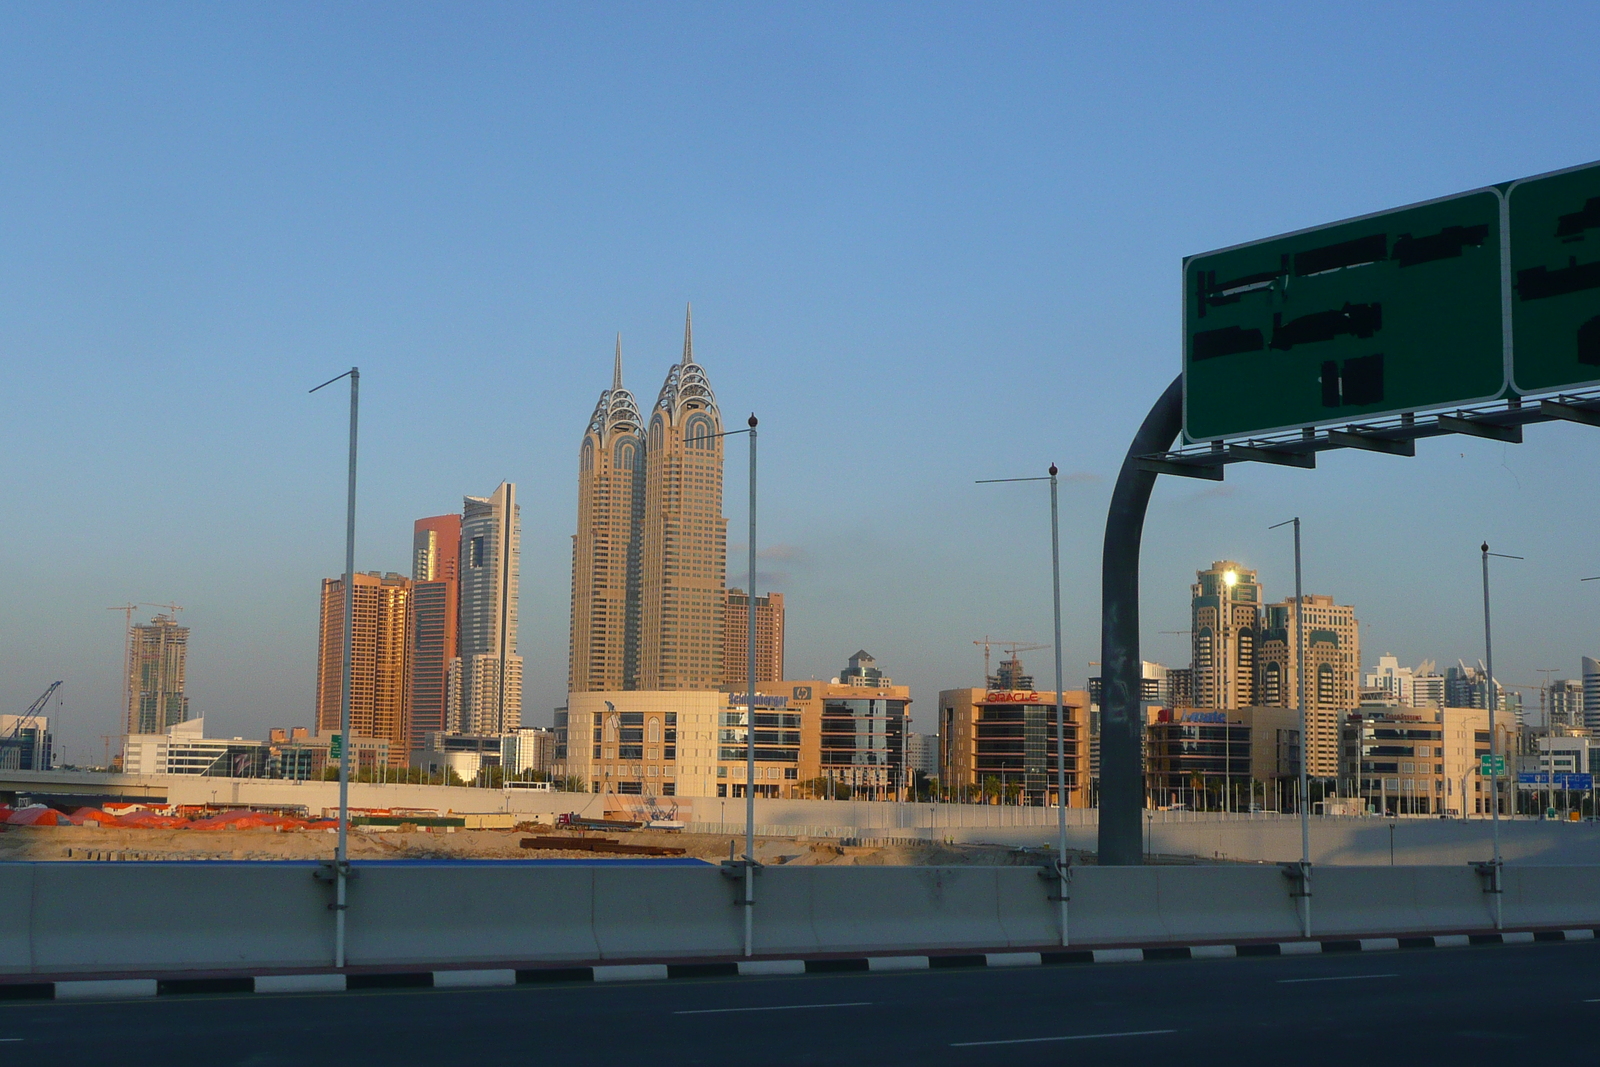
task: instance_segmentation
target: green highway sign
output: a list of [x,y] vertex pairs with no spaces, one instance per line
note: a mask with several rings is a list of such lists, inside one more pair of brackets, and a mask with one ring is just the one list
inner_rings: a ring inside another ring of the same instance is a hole
[[342,755],[342,738],[340,733],[335,733],[331,735],[328,759],[333,760],[340,759]]
[[1184,433],[1189,440],[1214,440],[1496,399],[1507,386],[1507,341],[1503,309],[1502,192],[1488,188],[1186,258],[1184,265]]
[[1513,330],[1513,383],[1517,392],[1532,393],[1600,383],[1600,163],[1512,182],[1507,193],[1509,212],[1510,301]]
[[1486,754],[1480,756],[1480,774],[1484,776],[1506,776],[1505,757],[1493,757]]

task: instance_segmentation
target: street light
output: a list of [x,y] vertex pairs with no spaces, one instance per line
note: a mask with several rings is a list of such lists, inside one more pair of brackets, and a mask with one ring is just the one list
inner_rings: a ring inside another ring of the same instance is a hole
[[1492,864],[1493,891],[1496,911],[1496,929],[1501,927],[1501,857],[1499,827],[1500,789],[1500,747],[1495,721],[1497,700],[1494,682],[1490,612],[1489,567],[1488,559],[1492,557],[1521,560],[1525,557],[1490,552],[1486,541],[1481,544],[1486,658],[1485,698],[1488,709],[1488,721],[1490,737],[1490,759],[1493,855]]
[[1064,763],[1064,715],[1063,698],[1064,676],[1061,613],[1060,562],[1058,504],[1058,468],[1052,463],[1047,477],[1036,477],[978,480],[977,484],[1047,480],[1050,484],[1055,670],[1056,780],[1058,807],[1058,849],[1056,858],[1061,936],[1063,946],[1068,944],[1068,906],[1066,876],[1066,798]]
[[753,953],[754,859],[755,740],[756,652],[756,541],[757,519],[757,418],[752,412],[747,421],[747,429],[700,435],[685,441],[699,441],[740,434],[749,434],[748,557],[749,585],[747,611],[747,665],[748,669],[746,703],[747,763],[746,792],[746,848],[742,863],[744,870],[744,930],[743,953],[747,957]]
[[345,960],[348,860],[348,805],[352,671],[354,644],[353,626],[354,546],[357,475],[357,439],[360,371],[356,366],[310,390],[313,393],[348,376],[350,380],[350,408],[348,454],[346,544],[345,572],[343,578],[343,636],[344,640],[341,693],[339,795],[339,815],[334,873],[336,887],[335,916],[335,967],[343,968]]
[[[1268,528],[1275,529],[1293,523],[1295,565],[1297,700],[1300,722],[1300,755],[1298,780],[1299,798],[1298,803],[1301,827],[1302,851],[1300,866],[1303,898],[1305,902],[1305,934],[1309,937],[1310,915],[1309,879],[1310,875],[1309,842],[1309,807],[1308,766],[1309,742],[1305,690],[1304,609],[1302,583],[1301,534],[1301,521],[1299,516]],[[1360,773],[1360,761],[1358,756],[1356,770]]]

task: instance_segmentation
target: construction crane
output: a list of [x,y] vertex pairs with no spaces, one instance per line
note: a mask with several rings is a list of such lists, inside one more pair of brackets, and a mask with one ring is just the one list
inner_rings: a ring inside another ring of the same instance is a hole
[[991,651],[991,646],[1000,646],[1003,652],[1014,658],[1022,651],[1029,651],[1052,647],[1048,645],[1007,639],[994,639],[987,636],[982,639],[974,640],[972,644],[984,647],[984,675],[986,688],[991,674],[990,669]]
[[[20,749],[23,731],[35,720],[40,711],[46,707],[49,700],[63,684],[60,679],[51,683],[42,695],[38,697],[18,719],[9,734],[0,739],[0,752],[8,752]],[[18,767],[13,769],[20,769],[20,751],[17,756]],[[6,763],[10,762],[9,756],[0,757]],[[35,749],[36,755],[41,747],[36,745]],[[34,766],[34,770],[47,769]]]

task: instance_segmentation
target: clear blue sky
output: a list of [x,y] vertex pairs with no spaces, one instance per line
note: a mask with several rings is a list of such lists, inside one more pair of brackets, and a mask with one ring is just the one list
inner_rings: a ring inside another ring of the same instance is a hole
[[[68,759],[99,760],[102,734],[120,730],[121,602],[176,601],[192,629],[190,698],[215,733],[250,735],[311,720],[318,580],[342,569],[344,401],[305,390],[354,363],[365,375],[359,568],[406,570],[410,522],[515,479],[523,496],[521,647],[527,661],[527,722],[546,723],[563,697],[577,446],[621,330],[630,387],[650,402],[679,346],[684,301],[695,303],[697,349],[727,415],[762,417],[764,587],[788,594],[791,676],[832,676],[859,646],[914,692],[924,729],[939,689],[979,681],[978,636],[1049,640],[1048,515],[1042,486],[975,487],[973,479],[1063,470],[1068,663],[1074,685],[1098,656],[1098,552],[1108,488],[1134,427],[1178,366],[1180,256],[1600,157],[1600,8],[1578,4],[804,4],[10,4],[0,7],[0,510],[0,707],[13,712],[60,677]],[[1421,444],[1417,459],[1334,454],[1315,472],[1234,467],[1223,486],[1163,480],[1149,518],[1144,573],[1147,656],[1186,665],[1187,588],[1195,569],[1227,556],[1260,569],[1270,599],[1290,592],[1289,538],[1268,523],[1305,516],[1308,588],[1357,605],[1367,659],[1481,656],[1477,542],[1529,557],[1498,571],[1500,674],[1520,684],[1600,650],[1600,552],[1594,535],[1596,431],[1551,425],[1519,447],[1451,438]],[[726,500],[736,560],[745,498],[734,465]]]

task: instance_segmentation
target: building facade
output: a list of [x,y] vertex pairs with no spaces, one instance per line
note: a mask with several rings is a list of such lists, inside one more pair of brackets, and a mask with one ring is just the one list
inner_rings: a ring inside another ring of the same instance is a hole
[[723,428],[717,402],[704,370],[694,359],[691,319],[687,315],[682,360],[670,369],[649,417],[646,440],[645,509],[641,598],[640,688],[652,690],[714,689],[724,683],[724,603],[726,584],[726,521],[722,513]]
[[1584,724],[1590,731],[1600,734],[1600,660],[1585,656],[1581,660],[1581,668],[1583,692]]
[[1546,726],[1559,729],[1585,728],[1586,722],[1584,707],[1584,687],[1581,680],[1567,679],[1556,679],[1550,683],[1547,696]]
[[269,742],[253,740],[205,738],[203,717],[175,724],[159,734],[134,734],[126,738],[123,756],[123,771],[130,774],[183,775],[241,778],[269,777]]
[[1211,810],[1247,811],[1254,807],[1274,811],[1293,810],[1302,751],[1299,716],[1297,709],[1258,706],[1225,711],[1167,707],[1149,709],[1146,743],[1146,781],[1151,806]]
[[[354,574],[353,623],[353,650],[350,689],[351,734],[385,740],[387,754],[396,766],[403,766],[409,747],[405,709],[411,580],[398,574],[373,572]],[[344,652],[346,647],[344,628],[344,580],[324,579],[322,586],[316,692],[317,733],[332,735],[341,731]]]
[[168,615],[158,614],[147,624],[130,626],[127,645],[126,688],[128,702],[125,727],[128,734],[159,734],[189,718],[188,700],[185,692],[187,647],[190,630]]
[[[1056,801],[1055,691],[967,689],[944,690],[939,694],[939,777],[955,797],[1000,795],[1010,802],[1053,805]],[[1087,717],[1089,702],[1087,691],[1067,691],[1062,694],[1064,726],[1062,738],[1065,758],[1064,771],[1068,807],[1088,807],[1091,764]]]
[[501,736],[500,766],[508,777],[529,776],[549,777],[555,761],[556,741],[553,729],[524,727]]
[[47,716],[37,715],[30,719],[23,716],[5,714],[0,716],[0,770],[20,770],[29,771],[54,769],[54,741]]
[[[756,680],[758,684],[780,680],[784,675],[784,594],[770,593],[755,597],[756,649]],[[750,595],[740,589],[731,587],[727,592],[724,613],[724,641],[723,662],[726,687],[742,690],[748,686],[748,660]]]
[[612,385],[600,395],[580,447],[577,532],[574,536],[568,679],[568,692],[608,691],[637,689],[639,680],[640,617],[645,515],[645,479],[647,458],[641,414],[633,394],[623,387],[620,334],[615,355]]
[[[723,442],[719,408],[704,369],[695,361],[691,319],[687,313],[682,358],[668,373],[646,423],[632,394],[623,385],[619,338],[611,388],[602,392],[579,448],[578,529],[574,534],[568,680],[570,693],[642,690],[716,689],[730,678],[726,666],[726,522],[722,515]],[[774,638],[781,676],[781,605]]]
[[[1482,814],[1492,812],[1490,784],[1481,773],[1481,757],[1491,753],[1487,711],[1480,708],[1418,708],[1400,707],[1354,711],[1341,724],[1340,791],[1361,798],[1365,810],[1388,814]],[[1510,782],[1502,777],[1502,813],[1509,813]],[[1507,754],[1506,736],[1502,736],[1500,751]],[[1508,771],[1514,762],[1507,757]],[[1497,724],[1504,734],[1506,724]]]
[[1226,710],[1255,704],[1255,656],[1262,601],[1261,591],[1256,572],[1231,561],[1215,561],[1209,569],[1197,572],[1197,579],[1191,589],[1194,694],[1196,707]]
[[448,730],[460,715],[461,671],[458,634],[461,516],[445,515],[416,520],[414,524],[406,693],[407,751],[422,748],[428,732]]
[[[568,707],[556,710],[553,779],[578,778],[589,791],[627,796],[737,799],[745,797],[750,718],[746,695],[710,690],[637,690],[569,694]],[[891,800],[901,795],[906,773],[905,735],[910,701],[909,688],[889,685],[854,686],[819,680],[778,681],[759,686],[754,701],[755,795],[775,799],[832,795]]]
[[[1301,607],[1292,599],[1266,607],[1259,637],[1257,693],[1259,705],[1267,707],[1296,707],[1298,703],[1298,663],[1297,624],[1304,626],[1306,704],[1309,737],[1305,752],[1309,774],[1328,778],[1339,773],[1339,728],[1344,714],[1360,704],[1359,681],[1360,661],[1359,626],[1351,606],[1335,604],[1331,596],[1306,595]],[[1297,620],[1298,610],[1304,610],[1303,623]]]
[[460,721],[454,725],[456,732],[497,735],[519,728],[522,719],[522,661],[517,652],[520,557],[520,512],[514,483],[504,482],[490,496],[464,498],[460,552],[460,593],[458,638],[461,666]]

